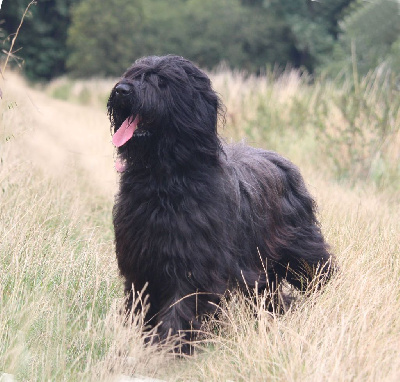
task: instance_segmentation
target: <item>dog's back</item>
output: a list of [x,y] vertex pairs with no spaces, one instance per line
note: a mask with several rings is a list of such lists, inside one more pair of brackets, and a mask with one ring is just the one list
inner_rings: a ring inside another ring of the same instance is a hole
[[304,181],[297,167],[291,162],[273,151],[268,151],[251,147],[242,143],[225,146],[227,166],[235,193],[237,197],[237,210],[244,228],[238,239],[239,246],[245,246],[244,251],[252,254],[253,262],[262,260],[267,271],[275,281],[284,278],[297,287],[303,289],[315,276],[317,271],[324,273],[325,277],[329,277],[330,271],[328,261],[331,257],[321,232],[316,216],[316,204],[306,188]]

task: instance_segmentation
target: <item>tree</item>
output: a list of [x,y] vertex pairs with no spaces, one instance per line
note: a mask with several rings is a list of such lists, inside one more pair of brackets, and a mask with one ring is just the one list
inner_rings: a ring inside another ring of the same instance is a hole
[[[188,0],[38,0],[38,5],[33,9],[31,18],[27,20],[22,29],[18,45],[23,49],[17,53],[25,60],[25,71],[30,79],[49,79],[65,73],[66,69],[75,76],[103,76],[118,75],[138,57],[151,54],[161,55],[171,53],[184,56],[207,68],[212,68],[223,61],[233,68],[243,68],[251,72],[263,71],[266,66],[291,64],[296,67],[304,67],[313,73],[317,67],[325,64],[331,53],[341,51],[335,42],[338,36],[339,22],[349,4],[357,3],[357,0]],[[5,0],[6,32],[15,32],[19,19],[29,0]],[[393,55],[399,50],[394,46]]]
[[291,60],[291,47],[287,42],[290,31],[286,25],[263,10],[242,6],[239,0],[149,0],[142,3],[125,0],[112,0],[106,3],[95,0],[84,0],[74,8],[72,23],[69,32],[68,45],[71,51],[68,61],[68,67],[74,75],[80,76],[95,75],[119,75],[123,69],[138,57],[148,55],[178,54],[186,57],[206,68],[212,68],[224,61],[233,68],[244,68],[255,73],[269,64],[285,64]]
[[185,25],[185,33],[187,40],[185,48],[187,56],[194,60],[203,67],[211,68],[219,64],[224,61],[234,67],[240,67],[244,57],[242,45],[243,31],[246,15],[238,0],[222,0],[217,2],[212,0],[189,0],[184,9],[184,18],[188,21]]
[[280,64],[284,65],[291,60],[291,47],[288,41],[293,38],[287,25],[255,4],[248,6],[243,6],[239,0],[152,0],[143,2],[143,17],[141,27],[138,33],[135,53],[138,52],[142,55],[155,54],[159,55],[172,53],[184,56],[194,61],[205,68],[212,68],[224,61],[232,68],[242,68],[255,73],[269,65]]
[[344,20],[342,27],[343,33],[341,41],[344,46],[345,50],[349,52],[352,44],[355,48],[355,52],[360,72],[365,73],[369,70],[374,68],[386,60],[391,50],[392,46],[400,36],[400,13],[399,2],[396,0],[376,0],[371,2],[367,2]]
[[[18,51],[17,55],[24,60],[23,66],[26,76],[31,80],[47,80],[65,73],[65,60],[68,55],[68,51],[66,47],[67,29],[70,22],[69,7],[80,0],[38,0],[36,6],[30,9],[30,14],[26,18],[19,34],[16,48]],[[15,33],[23,13],[30,0],[5,0],[1,11],[5,21],[3,27],[8,35]]]
[[351,72],[353,63],[352,56],[357,64],[358,72],[363,75],[383,63],[390,67],[397,68],[398,66],[399,55],[397,45],[400,40],[400,13],[399,2],[396,0],[374,0],[372,1],[360,1],[356,5],[344,19],[340,25],[341,31],[338,42],[335,47],[334,58],[331,63],[326,65],[328,73],[336,74],[340,71],[346,71]]
[[285,20],[287,25],[291,32],[292,40],[287,42],[293,46],[293,54],[291,62],[296,66],[305,66],[309,71],[313,72],[318,65],[323,62],[325,57],[331,53],[334,47],[334,42],[337,37],[337,31],[339,20],[343,12],[354,0],[335,0],[323,1],[301,0],[264,0],[264,6],[268,11],[276,14],[278,18]]
[[83,0],[72,9],[72,23],[68,32],[68,47],[72,50],[67,62],[67,67],[74,76],[109,76],[118,75],[131,64],[139,49],[136,44],[135,36],[141,28],[141,18],[142,10],[140,0],[109,0],[105,2],[97,0]]

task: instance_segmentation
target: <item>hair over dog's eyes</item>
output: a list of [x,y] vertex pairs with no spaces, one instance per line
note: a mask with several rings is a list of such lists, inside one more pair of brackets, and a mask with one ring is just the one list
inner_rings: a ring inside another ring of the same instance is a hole
[[158,86],[161,88],[165,88],[167,85],[165,79],[163,77],[159,76],[158,79]]

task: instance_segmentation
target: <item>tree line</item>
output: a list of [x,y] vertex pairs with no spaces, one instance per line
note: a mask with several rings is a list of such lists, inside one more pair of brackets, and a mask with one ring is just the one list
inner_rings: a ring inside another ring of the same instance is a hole
[[[18,37],[15,60],[23,60],[24,73],[31,81],[48,80],[66,73],[77,77],[110,76],[120,75],[136,58],[151,54],[159,55],[171,53],[185,56],[205,68],[211,69],[223,62],[231,68],[241,69],[254,73],[260,73],[272,67],[289,65],[302,68],[311,73],[325,71],[334,75],[346,68],[351,68],[351,53],[356,54],[364,71],[384,62],[395,67],[400,59],[400,24],[397,0],[322,0],[318,1],[304,0],[57,0],[39,0],[25,20]],[[29,0],[4,0],[0,16],[5,35],[14,33]],[[7,38],[2,45],[7,48]]]

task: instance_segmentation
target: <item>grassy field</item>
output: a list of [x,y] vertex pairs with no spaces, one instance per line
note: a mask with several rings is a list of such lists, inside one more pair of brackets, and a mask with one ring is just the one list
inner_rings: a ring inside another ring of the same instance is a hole
[[11,374],[18,381],[79,381],[118,380],[120,376],[143,376],[175,381],[397,381],[400,376],[400,190],[400,94],[391,85],[390,79],[376,73],[357,83],[311,82],[309,78],[292,71],[276,76],[269,74],[262,78],[246,77],[242,74],[221,71],[213,74],[213,81],[227,107],[226,126],[220,133],[228,140],[246,138],[249,144],[278,151],[298,165],[318,203],[322,229],[338,258],[342,270],[322,292],[298,300],[285,316],[273,317],[262,309],[262,297],[258,298],[255,309],[240,295],[224,307],[217,323],[219,330],[210,330],[201,350],[189,359],[175,358],[168,352],[170,345],[145,347],[139,316],[130,327],[122,325],[118,312],[123,296],[114,254],[111,210],[117,183],[105,104],[112,81],[75,82],[63,78],[44,88],[30,88],[16,75],[10,73],[2,84],[0,147],[0,372]]

